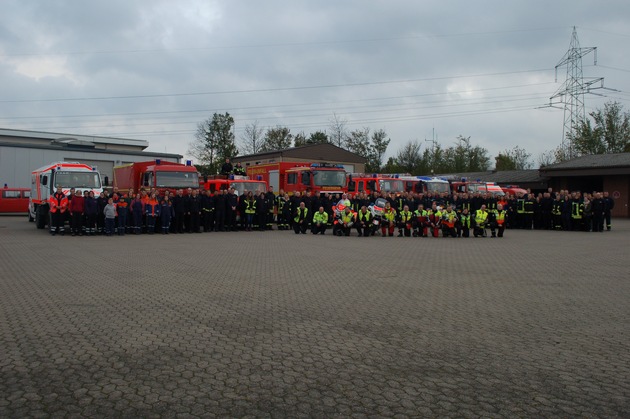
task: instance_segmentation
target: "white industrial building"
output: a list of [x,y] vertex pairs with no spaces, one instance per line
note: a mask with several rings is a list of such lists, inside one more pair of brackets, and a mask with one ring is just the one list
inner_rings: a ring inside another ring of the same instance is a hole
[[112,181],[113,166],[122,164],[159,159],[163,161],[169,161],[181,163],[182,155],[174,154],[147,152],[143,151],[150,145],[147,141],[128,139],[42,132],[7,129],[0,129],[0,186],[5,184],[11,187],[30,187],[30,175],[33,170],[52,162],[63,161],[81,162],[97,168],[103,179],[107,178]]

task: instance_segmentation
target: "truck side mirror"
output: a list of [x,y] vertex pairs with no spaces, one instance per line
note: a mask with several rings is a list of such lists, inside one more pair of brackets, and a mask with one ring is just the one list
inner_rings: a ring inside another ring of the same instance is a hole
[[104,186],[108,187],[109,185],[109,180],[108,176],[104,176],[104,178],[103,182]]

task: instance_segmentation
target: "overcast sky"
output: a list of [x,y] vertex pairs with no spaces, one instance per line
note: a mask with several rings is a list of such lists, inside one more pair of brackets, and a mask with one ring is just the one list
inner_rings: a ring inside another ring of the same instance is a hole
[[245,126],[257,120],[260,127],[288,126],[293,134],[328,130],[333,113],[346,122],[349,130],[365,127],[385,130],[391,139],[388,156],[410,140],[419,140],[428,148],[433,138],[444,147],[452,146],[457,135],[470,136],[472,144],[487,148],[492,156],[518,145],[530,152],[534,163],[540,153],[557,147],[562,139],[563,109],[540,109],[560,87],[566,76],[566,67],[559,69],[556,83],[554,69],[569,48],[574,25],[582,47],[597,47],[597,66],[593,66],[593,53],[583,57],[583,77],[605,77],[604,85],[617,91],[598,90],[606,97],[587,95],[586,112],[602,107],[606,101],[615,100],[630,110],[630,1],[593,2],[579,1],[375,1],[371,0],[337,1],[193,1],[151,0],[67,1],[2,0],[0,8],[0,128],[107,136],[148,140],[152,151],[186,154],[198,123],[217,113],[229,112],[236,120],[236,137],[241,138]]

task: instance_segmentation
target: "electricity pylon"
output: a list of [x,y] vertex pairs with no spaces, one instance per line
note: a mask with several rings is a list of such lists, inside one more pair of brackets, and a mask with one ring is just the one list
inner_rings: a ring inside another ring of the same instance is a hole
[[[571,135],[585,118],[584,95],[591,92],[595,89],[603,88],[603,78],[592,78],[584,79],[582,69],[582,57],[592,52],[594,53],[594,65],[597,65],[597,47],[591,47],[581,48],[578,40],[576,28],[573,27],[572,37],[569,49],[560,61],[555,67],[556,77],[557,82],[558,68],[564,66],[567,68],[565,81],[550,99],[550,106],[559,103],[564,104],[564,122],[561,149],[561,154],[562,160],[570,159],[576,156],[572,142]],[[602,85],[598,87],[592,87],[598,82]]]

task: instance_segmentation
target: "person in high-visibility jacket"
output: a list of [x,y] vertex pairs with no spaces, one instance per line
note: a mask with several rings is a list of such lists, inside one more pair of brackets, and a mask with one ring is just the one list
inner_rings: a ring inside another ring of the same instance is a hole
[[384,238],[387,234],[389,237],[393,237],[394,229],[395,228],[396,210],[392,208],[389,201],[385,204],[385,208],[383,210],[382,216],[381,233]]
[[488,218],[488,213],[486,210],[486,206],[482,205],[480,209],[475,212],[475,220],[474,218],[475,223],[473,232],[475,237],[483,236],[485,232],[485,229]]
[[412,222],[413,218],[413,213],[409,209],[409,205],[403,205],[402,209],[399,213],[398,222],[398,237],[402,237],[404,232],[404,237],[410,237],[411,235]]
[[350,207],[345,207],[343,211],[339,216],[338,222],[334,225],[333,230],[333,234],[340,236],[344,235],[345,236],[349,236],[351,231],[352,226],[354,225],[355,219],[355,215],[352,211]]
[[64,225],[66,213],[69,203],[68,199],[59,185],[56,191],[49,199],[49,210],[51,217],[49,225],[50,227],[50,234],[55,235],[58,231],[61,235],[65,235]]
[[419,204],[418,209],[414,211],[413,226],[414,229],[413,234],[414,237],[427,237],[428,230],[427,223],[428,219],[427,212],[424,208],[424,204]]
[[357,214],[355,226],[359,237],[366,237],[374,234],[372,212],[368,211],[367,206],[363,205]]
[[497,237],[497,232],[494,230],[498,230],[498,236],[499,238],[503,237],[505,229],[505,225],[507,217],[507,211],[504,210],[502,205],[498,204],[496,210],[492,212],[492,221],[489,225],[491,232],[491,237]]
[[314,212],[311,226],[311,230],[312,234],[320,234],[324,235],[328,225],[328,213],[324,211],[324,207],[320,206],[317,212]]
[[428,221],[432,236],[437,238],[439,235],[439,231],[441,227],[442,217],[442,209],[438,206],[436,202],[433,202],[432,207],[427,212]]
[[464,208],[459,216],[460,221],[457,225],[457,236],[460,237],[468,238],[469,236],[471,225],[471,216],[469,212],[468,208]]
[[580,196],[576,196],[576,198],[572,200],[571,205],[571,220],[572,230],[577,231],[582,229],[583,225],[584,205],[584,201]]
[[453,209],[451,205],[448,205],[446,210],[442,214],[442,237],[457,237],[457,233],[455,227],[458,220],[457,213]]
[[301,234],[299,233],[305,234],[308,227],[308,208],[306,208],[304,202],[300,202],[299,206],[294,213],[293,224],[295,234]]
[[253,192],[249,191],[246,198],[244,202],[245,206],[245,211],[244,209],[245,217],[245,231],[252,231],[253,222],[256,211],[257,201],[254,199]]

